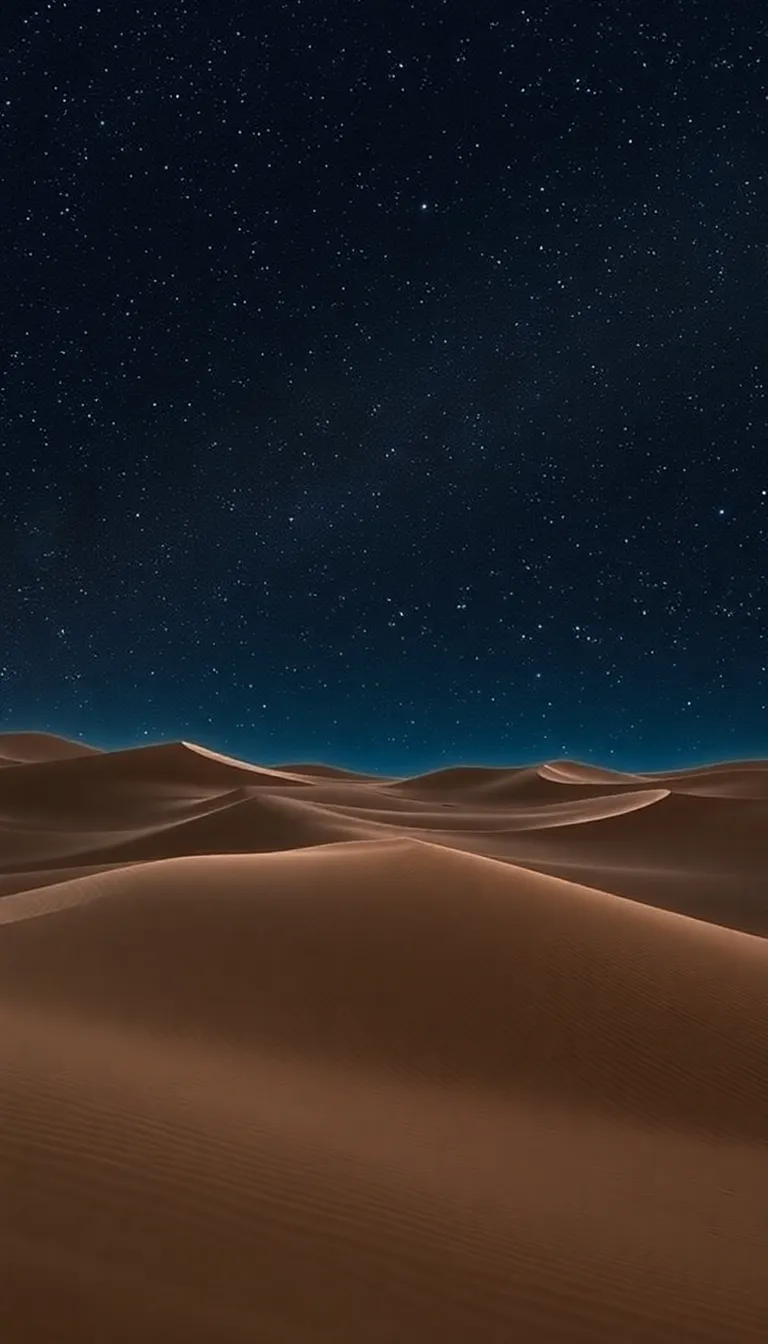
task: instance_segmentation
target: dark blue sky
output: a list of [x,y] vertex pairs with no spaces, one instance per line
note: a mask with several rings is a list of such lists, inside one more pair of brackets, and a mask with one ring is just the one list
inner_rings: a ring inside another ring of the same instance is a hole
[[0,333],[0,729],[47,728],[109,746],[181,736],[260,761],[312,758],[397,772],[462,761],[511,762],[567,755],[645,769],[733,755],[768,755],[766,324],[767,121],[764,70],[768,18],[754,3],[636,0],[512,4],[320,2],[107,4],[5,5],[0,23],[0,233],[4,245]]

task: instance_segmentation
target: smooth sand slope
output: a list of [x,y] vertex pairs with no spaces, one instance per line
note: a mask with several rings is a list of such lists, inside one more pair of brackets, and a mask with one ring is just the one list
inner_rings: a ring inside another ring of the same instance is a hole
[[561,762],[509,770],[455,768],[401,781],[308,764],[261,769],[184,742],[104,754],[40,734],[0,734],[0,1326],[3,1340],[303,1344],[374,1341],[589,1342],[766,1341],[768,1333],[768,968],[768,916],[768,764],[745,762],[650,777]]

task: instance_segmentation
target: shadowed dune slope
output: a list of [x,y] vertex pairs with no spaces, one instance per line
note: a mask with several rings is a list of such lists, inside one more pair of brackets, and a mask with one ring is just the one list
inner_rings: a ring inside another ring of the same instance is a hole
[[745,864],[768,863],[768,803],[761,800],[677,794],[664,789],[646,792],[653,805],[623,808],[593,820],[587,814],[577,830],[569,833],[569,843],[574,853],[580,848],[594,852],[596,845],[606,860],[620,856],[626,861],[642,863],[643,857],[652,854],[657,860],[672,856],[682,867],[688,862],[695,864],[704,851],[710,860],[731,860],[736,856]]
[[3,994],[96,1018],[145,1023],[148,1029],[255,1043],[268,1052],[316,1055],[404,1074],[516,1090],[522,1085],[578,1099],[580,1104],[680,1123],[708,1132],[768,1139],[768,1098],[763,1031],[768,1008],[768,944],[553,879],[419,842],[389,841],[336,846],[292,854],[177,860],[84,878],[46,892],[46,918],[35,918],[35,895],[21,896],[0,941]]
[[443,770],[389,784],[386,788],[394,794],[417,800],[442,799],[481,807],[518,804],[522,806],[561,801],[602,797],[609,793],[635,792],[638,788],[651,786],[649,782],[631,777],[612,777],[610,781],[564,777],[546,772],[545,767],[504,768],[465,767]]
[[366,838],[365,823],[335,817],[309,802],[278,797],[247,796],[248,790],[237,790],[231,795],[226,795],[200,815],[179,819],[134,835],[129,839],[113,842],[101,851],[92,846],[87,850],[90,862],[117,862],[171,858],[188,855],[250,853],[293,850],[345,840]]
[[586,817],[580,825],[550,825],[547,830],[510,828],[503,836],[488,836],[485,841],[474,833],[463,836],[464,846],[559,876],[616,892],[620,895],[726,926],[762,935],[768,934],[768,801],[758,796],[743,799],[732,795],[694,795],[661,792],[652,805],[594,819]]
[[250,796],[247,790],[238,789],[184,810],[148,826],[137,824],[123,831],[111,830],[66,835],[66,845],[63,836],[48,834],[43,841],[33,833],[16,837],[16,850],[0,836],[0,853],[4,853],[4,869],[8,879],[25,872],[33,854],[44,868],[47,860],[53,868],[62,862],[103,866],[190,855],[220,853],[258,853],[276,850],[292,850],[346,839],[355,840],[375,834],[376,829],[362,822],[331,815],[307,802],[277,797]]
[[687,774],[683,776],[669,775],[659,780],[671,791],[677,793],[717,796],[768,799],[768,768],[752,768],[738,766],[733,768],[713,769],[704,772]]
[[736,772],[743,774],[753,773],[765,775],[768,771],[768,760],[756,758],[739,761],[716,762],[705,765],[694,766],[653,774],[645,772],[641,773],[637,777],[647,780],[654,779],[676,780],[681,781],[688,779],[702,779],[708,777],[715,777],[721,774]]
[[386,787],[392,794],[415,800],[442,799],[448,801],[459,800],[463,803],[482,806],[499,801],[517,801],[524,803],[550,800],[557,796],[556,783],[545,778],[537,766],[504,768],[500,767],[467,767],[444,768],[425,774],[391,782]]
[[264,785],[272,789],[295,787],[304,782],[275,771],[234,761],[183,742],[173,742],[109,753],[100,753],[77,758],[24,764],[0,776],[0,814],[14,807],[20,815],[34,815],[35,811],[75,809],[85,818],[93,807],[97,810],[111,791],[122,798],[131,790],[140,798],[159,793],[202,796],[209,791]]
[[387,783],[391,777],[380,775],[374,775],[319,763],[289,763],[274,767],[277,771],[298,776],[308,776],[316,779],[363,781]]
[[388,786],[392,792],[404,795],[420,797],[432,793],[436,795],[447,794],[465,794],[475,792],[497,782],[535,774],[535,770],[526,767],[514,768],[507,768],[463,766],[464,767],[450,767],[403,779],[394,780]]
[[402,831],[429,830],[443,839],[453,836],[459,849],[463,833],[476,837],[481,845],[484,837],[577,825],[649,806],[668,794],[666,790],[646,788],[641,790],[565,800],[547,805],[540,802],[516,809],[502,806],[498,801],[479,810],[469,804],[456,801],[450,803],[437,799],[430,802],[420,801],[417,808],[411,799],[411,807],[393,807],[391,797],[340,799],[325,805],[326,812],[374,821],[398,828]]
[[22,733],[0,733],[0,757],[5,758],[14,763],[34,763],[76,759],[101,754],[99,749],[81,742],[76,742],[53,734],[28,732]]

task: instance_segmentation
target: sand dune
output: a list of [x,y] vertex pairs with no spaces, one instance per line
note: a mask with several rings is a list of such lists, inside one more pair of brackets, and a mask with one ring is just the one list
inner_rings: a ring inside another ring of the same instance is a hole
[[186,742],[102,754],[43,734],[0,734],[0,1229],[0,1318],[8,1341],[301,1341],[628,1341],[762,1341],[768,1337],[768,939],[768,801],[768,763],[742,762],[647,776],[560,761],[511,769],[458,767],[399,781],[309,764],[258,768]]
[[457,801],[463,805],[487,807],[497,803],[505,806],[516,803],[525,805],[605,797],[608,793],[637,792],[638,786],[651,787],[656,781],[612,775],[610,781],[594,779],[586,768],[583,775],[574,777],[546,766],[511,768],[512,769],[471,767],[450,768],[403,780],[394,781],[386,786],[391,794],[415,800],[430,800]]
[[99,749],[81,742],[76,742],[53,734],[29,732],[23,733],[0,733],[0,758],[11,763],[32,763],[81,758],[99,753]]
[[283,773],[322,779],[381,782],[387,782],[391,777],[380,775],[373,775],[318,763],[289,763],[274,768]]
[[667,775],[664,780],[675,792],[715,796],[768,799],[768,766],[764,769],[751,768],[748,764],[730,769],[712,769],[706,772],[690,773],[681,776]]
[[539,769],[539,775],[563,783],[612,784],[621,784],[642,779],[642,775],[612,770],[567,760],[545,762]]

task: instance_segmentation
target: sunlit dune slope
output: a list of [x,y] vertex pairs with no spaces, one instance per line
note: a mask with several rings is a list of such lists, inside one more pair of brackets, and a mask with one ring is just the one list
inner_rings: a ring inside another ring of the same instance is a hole
[[175,860],[76,880],[45,893],[46,918],[35,918],[37,896],[20,896],[0,942],[0,969],[5,995],[102,1020],[142,1022],[150,1029],[256,1043],[267,1052],[316,1055],[386,1070],[507,1089],[531,1088],[563,1093],[583,1105],[673,1121],[710,1132],[768,1139],[768,1105],[762,1024],[768,1011],[768,944],[552,879],[415,841],[344,845],[282,855]]

